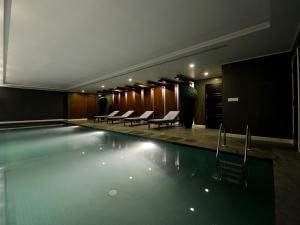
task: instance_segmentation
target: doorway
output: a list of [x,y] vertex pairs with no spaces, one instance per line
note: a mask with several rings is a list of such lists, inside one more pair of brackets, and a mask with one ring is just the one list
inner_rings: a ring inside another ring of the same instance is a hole
[[299,116],[300,118],[299,111],[299,69],[300,71],[299,64],[299,48],[297,48],[294,55],[293,55],[291,63],[292,69],[292,94],[293,118],[293,137],[295,146],[299,147],[298,148],[298,152],[300,150],[299,139]]
[[220,125],[223,121],[223,93],[222,89],[223,87],[222,83],[218,83],[216,84],[206,84],[205,89],[205,122],[206,128],[209,128],[218,129]]

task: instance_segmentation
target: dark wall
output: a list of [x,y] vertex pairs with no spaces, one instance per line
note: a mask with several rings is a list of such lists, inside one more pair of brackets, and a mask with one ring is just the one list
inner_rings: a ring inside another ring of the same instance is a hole
[[[292,110],[291,79],[290,52],[243,61],[235,63],[223,65],[223,77],[224,117],[224,121],[227,131],[231,133],[240,133],[244,135],[246,124],[249,124],[253,135],[282,138],[292,138]],[[239,97],[239,102],[228,102],[228,98]]]
[[293,47],[292,51],[294,52],[298,46],[299,48],[300,46],[300,30],[299,30],[294,44]]
[[62,119],[67,118],[67,93],[50,91],[33,90],[27,89],[12,88],[0,87],[0,121],[8,121],[31,120],[54,119]]

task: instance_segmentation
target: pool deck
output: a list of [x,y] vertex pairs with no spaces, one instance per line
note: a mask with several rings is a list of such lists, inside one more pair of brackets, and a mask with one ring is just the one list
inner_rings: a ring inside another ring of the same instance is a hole
[[[276,225],[296,225],[300,224],[300,216],[298,212],[300,208],[300,153],[296,152],[290,144],[275,143],[252,140],[252,144],[251,151],[248,151],[248,156],[264,159],[273,160],[275,195],[275,203]],[[92,120],[84,120],[80,121],[69,121],[70,124],[90,127],[110,131],[129,134],[159,140],[196,147],[205,148],[215,151],[216,149],[218,137],[218,130],[205,128],[202,126],[195,126],[191,129],[186,129],[180,126],[160,128],[151,128],[149,131],[147,125],[131,126],[123,126],[123,124],[108,124],[105,122],[99,123]],[[227,137],[227,142],[226,147],[222,147],[220,151],[244,155],[244,139],[233,137]]]

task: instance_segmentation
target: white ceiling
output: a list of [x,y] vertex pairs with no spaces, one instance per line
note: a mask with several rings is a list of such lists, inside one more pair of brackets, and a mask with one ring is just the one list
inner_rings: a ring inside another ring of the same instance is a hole
[[[41,88],[78,91],[84,89],[90,92],[101,90],[100,86],[104,84],[106,89],[127,84],[127,78],[132,77],[134,81],[142,82],[148,80],[154,80],[164,77],[173,78],[176,74],[181,73],[200,79],[204,70],[208,70],[213,77],[221,74],[221,64],[232,61],[278,52],[289,51],[299,23],[299,16],[300,0],[272,0],[270,5],[270,0],[160,0],[46,0],[12,0],[9,32],[6,79],[7,85],[16,85]],[[191,70],[187,66],[192,62],[196,64],[195,69]],[[3,0],[0,5],[3,14]],[[0,31],[3,33],[3,26]]]

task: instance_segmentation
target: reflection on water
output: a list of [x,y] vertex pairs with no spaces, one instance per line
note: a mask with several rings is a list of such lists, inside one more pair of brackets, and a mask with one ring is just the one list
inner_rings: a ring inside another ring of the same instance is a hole
[[[272,164],[249,159],[249,184],[247,190],[240,186],[226,183],[218,182],[212,178],[216,171],[214,152],[148,140],[131,136],[79,127],[58,127],[54,128],[35,129],[1,132],[0,139],[0,166],[6,167],[6,178],[7,224],[32,225],[52,224],[73,225],[78,225],[109,224],[143,224],[146,220],[148,225],[157,224],[253,224],[274,224],[274,208]],[[225,155],[229,159],[238,161],[239,157]]]

